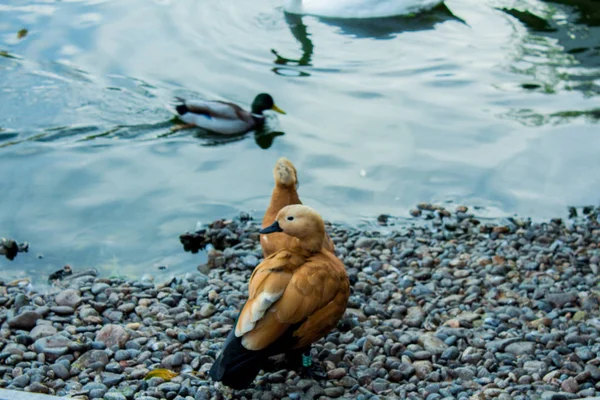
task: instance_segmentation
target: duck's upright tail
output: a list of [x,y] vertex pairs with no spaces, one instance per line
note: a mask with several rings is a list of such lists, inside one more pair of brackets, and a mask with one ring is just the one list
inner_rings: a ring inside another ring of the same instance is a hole
[[180,97],[175,97],[168,101],[169,102],[163,105],[172,113],[181,116],[189,112],[190,112],[190,110],[187,105],[187,101],[184,99]]
[[180,97],[175,97],[174,102],[172,108],[177,114],[182,115],[183,115],[189,112],[189,108],[186,104],[186,100]]
[[224,384],[236,390],[247,388],[252,382],[262,367],[264,358],[263,352],[259,351],[250,351],[243,346],[240,338],[235,335],[235,328],[233,328],[229,334],[224,344],[220,354],[211,368],[209,374],[213,381],[220,381]]
[[286,157],[281,157],[277,161],[273,172],[276,186],[296,187],[298,183],[296,170],[293,164]]

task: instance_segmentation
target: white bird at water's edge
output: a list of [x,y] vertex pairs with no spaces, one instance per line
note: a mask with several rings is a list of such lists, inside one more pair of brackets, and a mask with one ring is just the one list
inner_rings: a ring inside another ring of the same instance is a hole
[[293,14],[310,15],[322,17],[352,19],[381,18],[411,14],[429,10],[442,3],[444,0],[284,0],[283,7],[286,12]]

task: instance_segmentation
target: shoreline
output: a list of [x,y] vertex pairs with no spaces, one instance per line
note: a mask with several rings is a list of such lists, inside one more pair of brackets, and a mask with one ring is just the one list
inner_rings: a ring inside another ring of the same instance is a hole
[[[525,218],[509,218],[507,225],[478,220],[462,205],[451,211],[423,203],[412,212],[416,223],[385,227],[385,233],[328,224],[337,253],[347,267],[352,289],[347,312],[337,328],[313,346],[313,358],[328,371],[329,380],[321,381],[304,380],[293,371],[268,372],[258,377],[251,389],[235,392],[234,398],[289,399],[348,398],[369,399],[398,398],[434,400],[479,398],[556,400],[600,396],[600,224],[597,219],[600,208],[578,208],[572,218],[533,223]],[[59,283],[42,294],[27,286],[10,286],[0,280],[0,388],[66,395],[80,394],[80,398],[117,400],[162,398],[182,400],[222,398],[232,393],[204,378],[237,314],[237,306],[245,299],[248,277],[262,258],[258,238],[260,222],[243,213],[235,219],[215,221],[198,232],[181,235],[185,249],[193,252],[209,242],[208,262],[199,266],[197,272],[158,285],[146,277],[137,280],[115,279],[85,275]],[[166,383],[160,378],[143,379],[148,372],[160,367],[183,373]],[[389,222],[381,215],[379,224]]]

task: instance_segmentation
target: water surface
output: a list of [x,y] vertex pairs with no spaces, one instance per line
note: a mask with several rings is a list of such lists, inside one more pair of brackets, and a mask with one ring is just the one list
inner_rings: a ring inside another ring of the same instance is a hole
[[[0,260],[0,276],[43,276],[69,262],[76,270],[94,265],[106,274],[166,274],[193,271],[205,256],[183,253],[177,236],[201,223],[247,211],[261,219],[272,188],[271,170],[276,159],[284,154],[298,166],[301,198],[332,221],[353,225],[371,221],[381,213],[405,217],[415,202],[451,202],[483,207],[484,215],[499,217],[516,213],[541,218],[564,214],[568,205],[597,204],[600,199],[600,126],[600,18],[596,1],[512,1],[448,0],[445,7],[422,15],[366,21],[345,21],[285,15],[278,0],[208,2],[203,0],[57,1],[9,0],[0,5],[0,235],[31,243],[31,251],[12,262]],[[171,116],[164,106],[174,95],[219,98],[247,106],[258,92],[269,92],[288,114],[269,121],[267,132],[252,133],[223,141],[198,130],[170,133]]]

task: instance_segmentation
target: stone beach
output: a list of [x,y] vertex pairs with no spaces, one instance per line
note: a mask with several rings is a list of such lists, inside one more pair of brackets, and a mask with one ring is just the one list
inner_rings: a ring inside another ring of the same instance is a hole
[[[249,389],[235,392],[211,381],[206,375],[244,300],[250,274],[262,257],[258,232],[261,223],[244,214],[232,220],[218,220],[197,232],[180,236],[185,249],[195,252],[209,244],[207,264],[199,265],[198,271],[158,284],[150,275],[133,280],[101,278],[92,272],[74,274],[40,290],[15,282],[0,282],[0,388],[71,396],[78,399],[137,400],[261,399],[461,399],[575,399],[600,395],[600,237],[599,208],[570,209],[569,218],[537,223],[514,217],[504,223],[480,220],[463,205],[451,210],[422,203],[410,213],[414,219],[376,231],[328,224],[328,231],[349,274],[352,290],[347,312],[337,328],[313,346],[313,359],[327,371],[328,379],[319,381],[303,378],[294,371],[273,369],[260,375]],[[156,368],[167,368],[179,374],[171,380],[145,376]],[[382,226],[395,222],[383,215],[377,220]]]

